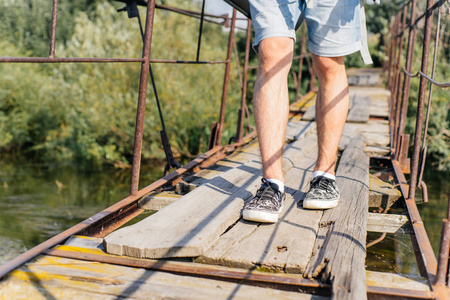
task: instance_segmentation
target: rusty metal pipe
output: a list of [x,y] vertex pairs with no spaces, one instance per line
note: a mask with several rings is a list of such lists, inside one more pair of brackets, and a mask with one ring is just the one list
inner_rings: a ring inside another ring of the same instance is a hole
[[203,28],[204,17],[205,11],[205,0],[203,0],[202,3],[202,9],[201,13],[200,24],[198,40],[197,50],[196,61],[199,61],[201,47],[201,43]]
[[[398,53],[400,52],[397,47],[399,38],[397,33],[399,32],[399,17],[398,13],[395,17],[393,30],[394,30],[392,45],[393,49],[392,60],[392,76],[390,86],[391,95],[393,100],[392,107],[392,114],[394,117],[393,123],[393,127],[396,128],[397,126],[397,121],[395,117],[397,113],[398,107],[398,99],[396,98],[397,78],[398,80],[397,71],[397,66],[400,64],[396,58]],[[394,130],[394,140],[397,140],[396,130]],[[398,152],[398,145],[394,144],[395,151]]]
[[51,31],[51,36],[50,47],[49,56],[50,58],[54,58],[55,54],[55,50],[56,30],[57,15],[58,5],[58,0],[53,0],[52,14]]
[[246,106],[247,83],[248,79],[249,56],[250,51],[251,35],[251,26],[252,24],[250,18],[247,25],[246,40],[245,54],[244,61],[244,66],[242,84],[241,107],[239,111],[238,126],[236,136],[237,140],[240,141],[242,140],[244,129],[244,125]]
[[143,57],[144,61],[141,66],[141,70],[138,103],[136,121],[135,137],[132,168],[132,175],[130,187],[130,195],[134,195],[138,192],[140,168],[144,121],[145,115],[145,105],[146,101],[149,72],[150,62],[151,42],[153,29],[153,25],[155,5],[155,0],[149,0],[147,8],[147,14],[142,58]]
[[299,68],[297,82],[297,87],[295,100],[297,101],[300,97],[300,90],[302,75],[303,63],[305,55],[306,49],[306,27],[307,26],[303,25],[302,37],[300,55],[298,56],[299,58]]
[[450,223],[448,219],[443,219],[440,244],[439,257],[436,278],[435,285],[445,286],[446,282],[447,270],[449,261],[450,243]]
[[218,130],[219,130],[217,134],[216,145],[220,145],[221,143],[224,124],[225,114],[225,109],[227,98],[228,87],[230,74],[231,62],[231,58],[234,40],[234,35],[236,16],[236,9],[233,9],[232,18],[229,37],[228,46],[227,57],[227,61],[225,69],[223,89],[222,92],[222,96],[220,112],[218,126]]
[[450,87],[450,82],[448,83],[444,83],[438,82],[433,79],[429,77],[421,71],[419,71],[415,74],[408,73],[407,71],[403,69],[403,72],[409,77],[416,77],[420,76],[424,78],[434,85],[437,85],[435,86],[446,88]]
[[[400,111],[400,118],[398,128],[395,129],[398,130],[397,138],[405,133],[405,128],[407,113],[407,109],[409,97],[410,87],[410,79],[408,76],[404,76],[403,87],[403,97],[401,98]],[[408,43],[407,49],[405,69],[410,73],[414,53],[414,49],[415,37],[416,33],[415,29],[412,25],[409,30]],[[417,0],[412,0],[411,5],[410,20],[410,24],[413,24],[415,20]],[[399,141],[397,139],[394,144],[397,146]]]
[[411,239],[414,245],[414,250],[421,275],[428,278],[429,282],[434,282],[437,269],[437,260],[431,245],[414,199],[410,197],[408,193],[410,190],[405,177],[401,169],[400,163],[396,160],[392,160],[392,164],[396,181],[398,182],[400,190],[405,200],[405,205],[414,231],[414,235],[411,235]]
[[[144,62],[144,58],[76,58],[70,57],[62,58],[40,57],[0,57],[0,63],[127,63]],[[225,64],[229,61],[203,61],[181,60],[155,59],[149,59],[150,63],[182,64]]]
[[[427,82],[425,78],[421,77],[420,81],[418,106],[417,108],[416,127],[414,141],[413,152],[411,162],[411,169],[410,186],[409,195],[410,199],[414,199],[415,192],[417,183],[418,172],[418,168],[420,152],[420,146],[421,138],[423,127],[423,116],[426,87]],[[422,64],[421,69],[422,73],[427,74],[429,52],[429,46],[431,37],[432,25],[432,21],[433,11],[430,9],[434,2],[434,0],[427,0],[427,12],[425,23],[425,31],[423,45]]]
[[70,57],[62,58],[40,57],[0,57],[0,63],[106,63],[121,62],[125,63],[136,62],[142,62],[145,60],[142,58],[74,58]]
[[[395,111],[396,112],[395,117],[395,121],[394,119],[395,124],[394,128],[398,128],[399,121],[401,108],[399,104],[402,102],[400,100],[402,95],[401,84],[403,74],[400,70],[400,64],[401,60],[404,41],[404,32],[406,24],[407,6],[404,6],[402,13],[402,22],[400,36],[399,35],[400,41],[399,50],[397,62],[397,68],[396,72],[397,76],[396,85],[396,91],[394,95],[395,99],[396,106]],[[398,134],[398,130],[394,130],[394,140],[397,141],[396,134]],[[398,158],[398,153],[397,149],[398,145],[395,146],[396,152]]]

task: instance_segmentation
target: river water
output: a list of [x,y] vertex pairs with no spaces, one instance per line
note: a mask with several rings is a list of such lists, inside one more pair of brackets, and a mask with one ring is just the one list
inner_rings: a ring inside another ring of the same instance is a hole
[[[111,167],[81,168],[72,164],[36,164],[25,161],[0,161],[0,265],[66,229],[91,216],[127,196],[129,191],[131,169],[118,170]],[[419,275],[409,235],[388,234],[384,240],[376,245],[367,249],[367,269],[412,275]],[[419,209],[434,250],[438,252],[442,219],[446,217],[450,174],[441,173],[428,169],[424,177],[429,189],[429,203],[420,204]],[[140,188],[161,177],[163,173],[164,161],[142,167]],[[381,234],[369,232],[368,241],[376,240]],[[401,208],[393,211],[393,213],[402,213]]]

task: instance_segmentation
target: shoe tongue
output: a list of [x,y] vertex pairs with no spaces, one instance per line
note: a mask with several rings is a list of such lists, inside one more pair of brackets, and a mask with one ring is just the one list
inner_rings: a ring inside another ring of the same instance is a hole
[[277,184],[275,183],[271,183],[273,182],[266,181],[265,184],[266,186],[270,186],[275,192],[279,192],[279,188]]

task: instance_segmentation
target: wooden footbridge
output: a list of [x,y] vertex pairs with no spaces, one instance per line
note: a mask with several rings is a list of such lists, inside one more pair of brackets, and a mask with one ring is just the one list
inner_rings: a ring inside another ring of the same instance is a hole
[[[177,185],[176,191],[155,192],[137,201],[141,210],[159,211],[133,225],[119,229],[101,238],[73,235],[65,243],[48,250],[40,257],[13,272],[1,282],[1,295],[7,298],[11,295],[26,298],[88,298],[116,299],[121,298],[164,298],[225,299],[238,298],[263,299],[271,297],[283,299],[319,299],[333,295],[338,299],[360,299],[373,295],[397,295],[428,299],[432,298],[432,292],[426,279],[369,271],[365,270],[366,242],[366,231],[412,233],[412,228],[407,216],[369,213],[369,207],[388,207],[401,197],[401,192],[370,174],[370,157],[377,157],[376,162],[389,153],[388,91],[370,82],[371,86],[355,86],[350,88],[351,104],[343,135],[339,146],[342,151],[337,170],[337,182],[341,190],[341,203],[337,208],[328,210],[303,210],[302,204],[317,156],[317,145],[314,118],[315,93],[311,93],[291,105],[291,117],[288,126],[283,164],[288,196],[278,224],[264,224],[241,220],[241,209],[259,187],[262,173],[257,141],[254,137],[241,148],[211,166],[184,178]],[[377,85],[380,81],[380,70],[370,70],[370,77]],[[363,77],[356,71],[354,76],[358,81]]]
[[[283,163],[288,196],[279,220],[275,225],[244,221],[241,217],[241,210],[260,185],[262,170],[257,141],[254,132],[244,136],[245,98],[250,40],[248,36],[243,81],[243,97],[235,143],[221,146],[221,135],[230,61],[234,40],[235,10],[231,21],[226,16],[224,22],[231,26],[227,60],[221,62],[185,61],[176,61],[180,63],[226,63],[220,120],[212,127],[210,150],[193,161],[140,190],[138,186],[143,117],[150,63],[162,62],[150,58],[151,29],[153,25],[154,0],[137,4],[148,5],[143,58],[131,60],[142,62],[131,195],[0,267],[0,299],[272,299],[449,299],[448,265],[450,242],[450,224],[445,219],[439,262],[434,255],[415,204],[414,193],[419,172],[418,151],[415,146],[411,165],[407,153],[408,136],[404,134],[403,105],[400,86],[402,75],[397,57],[401,57],[403,34],[399,20],[410,11],[414,16],[416,2],[412,0],[396,17],[393,27],[390,57],[391,64],[386,73],[379,69],[355,69],[348,72],[351,103],[341,142],[336,175],[341,194],[340,206],[329,210],[304,210],[302,205],[317,157],[317,145],[314,109],[316,93],[313,89],[290,106],[290,117],[285,140]],[[366,270],[365,266],[367,232],[409,234],[421,276],[417,277]],[[0,62],[91,62],[87,59],[66,58],[54,60],[54,34],[58,1],[54,1],[50,58],[0,58]],[[387,214],[392,205],[405,207],[405,214]],[[164,144],[169,168],[174,166],[168,141]],[[183,10],[177,12],[204,19],[206,14]],[[389,88],[383,87],[383,77],[387,74]],[[132,1],[124,1],[132,15]],[[403,174],[411,172],[411,184]],[[427,25],[431,15],[423,13]],[[92,62],[112,62],[99,59],[91,59]],[[384,213],[369,213],[374,208]],[[409,25],[415,29],[414,17]],[[298,84],[302,78],[297,73]],[[139,215],[149,215],[144,220]],[[250,22],[247,31],[249,37]]]

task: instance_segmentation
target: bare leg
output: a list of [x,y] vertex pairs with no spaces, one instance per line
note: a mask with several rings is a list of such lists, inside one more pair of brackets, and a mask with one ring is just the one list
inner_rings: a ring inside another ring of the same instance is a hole
[[263,167],[263,174],[264,178],[277,179],[284,182],[284,177],[282,171],[282,154],[288,117],[289,109],[287,77],[291,64],[293,56],[293,39],[285,37],[275,37],[262,40],[259,45],[259,68],[254,93],[254,111],[261,155]]
[[321,57],[313,54],[313,61],[315,69],[319,82],[319,89],[316,104],[316,116],[318,143],[318,159],[314,171],[323,171],[335,175],[335,170],[336,156],[340,138],[342,134],[348,111],[349,104],[348,85],[344,62],[344,57]]

